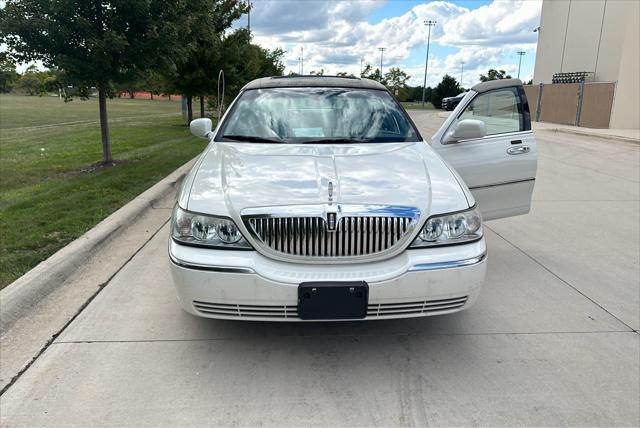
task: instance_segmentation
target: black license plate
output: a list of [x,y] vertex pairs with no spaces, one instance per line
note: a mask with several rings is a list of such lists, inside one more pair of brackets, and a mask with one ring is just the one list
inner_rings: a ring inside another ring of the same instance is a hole
[[362,319],[366,317],[368,301],[368,284],[362,280],[357,282],[309,282],[301,283],[298,288],[298,314],[301,319],[308,320],[349,319]]

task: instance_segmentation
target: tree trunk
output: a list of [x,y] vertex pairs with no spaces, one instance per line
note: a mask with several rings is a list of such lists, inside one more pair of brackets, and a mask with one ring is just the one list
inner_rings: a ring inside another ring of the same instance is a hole
[[189,125],[193,119],[193,113],[192,102],[193,98],[192,96],[188,96],[187,99],[187,120]]
[[205,117],[205,110],[204,97],[202,96],[200,96],[200,116],[201,118]]
[[153,100],[154,99],[153,96],[153,92],[150,92],[150,99]]
[[171,94],[168,95],[168,100],[171,101]]
[[111,163],[113,160],[111,150],[111,145],[109,137],[108,118],[107,111],[106,98],[106,94],[102,91],[98,91],[99,107],[99,117],[100,121],[101,135],[103,154],[103,164]]

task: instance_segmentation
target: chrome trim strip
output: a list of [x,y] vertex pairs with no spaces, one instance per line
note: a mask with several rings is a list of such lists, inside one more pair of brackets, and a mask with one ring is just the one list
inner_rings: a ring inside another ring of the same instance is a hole
[[525,182],[535,181],[535,178],[531,178],[529,179],[525,179],[509,181],[479,186],[471,187],[470,186],[469,190],[474,190],[478,189],[495,187],[500,186],[512,184],[524,183]]
[[253,217],[276,218],[284,217],[288,218],[301,217],[321,217],[326,219],[325,214],[328,212],[336,212],[339,217],[375,216],[384,217],[419,217],[421,211],[415,207],[403,206],[373,205],[331,204],[309,204],[311,205],[270,206],[250,208],[243,208],[240,213],[241,217]]
[[474,265],[480,263],[486,259],[487,255],[486,252],[478,256],[467,259],[455,261],[442,262],[430,263],[424,263],[415,265],[410,268],[407,272],[425,271],[454,268]]
[[176,259],[170,254],[170,261],[177,266],[182,267],[188,269],[226,273],[249,274],[254,274],[256,273],[253,269],[244,267],[239,267],[217,266],[188,263],[183,262]]

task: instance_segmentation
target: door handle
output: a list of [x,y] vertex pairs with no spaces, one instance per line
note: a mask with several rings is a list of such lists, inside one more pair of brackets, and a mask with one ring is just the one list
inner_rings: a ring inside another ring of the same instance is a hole
[[516,155],[528,153],[530,152],[530,147],[528,146],[520,146],[518,147],[511,147],[506,150],[509,155]]

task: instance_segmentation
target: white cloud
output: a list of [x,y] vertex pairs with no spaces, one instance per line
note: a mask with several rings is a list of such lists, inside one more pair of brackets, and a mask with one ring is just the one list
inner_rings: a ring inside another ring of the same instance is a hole
[[461,61],[465,61],[465,84],[469,85],[476,82],[480,73],[490,68],[499,68],[515,73],[515,51],[522,49],[531,54],[535,52],[536,37],[532,30],[539,22],[541,1],[499,1],[471,10],[446,1],[435,1],[415,6],[404,14],[387,18],[375,24],[365,21],[370,14],[384,3],[377,1],[322,1],[255,0],[252,15],[252,27],[256,42],[268,48],[282,47],[287,50],[286,64],[289,70],[298,71],[300,48],[304,47],[305,73],[322,68],[328,73],[343,71],[359,74],[361,58],[375,66],[379,64],[380,54],[377,47],[386,46],[384,68],[398,65],[412,76],[410,85],[422,84],[424,64],[417,66],[414,58],[409,58],[413,48],[426,45],[427,29],[422,22],[427,19],[437,20],[437,24],[432,30],[432,43],[459,50],[441,59],[432,51],[428,83],[432,85],[438,82],[445,72],[459,78]]
[[458,46],[471,45],[480,45],[495,46],[499,44],[536,43],[536,34],[531,30],[538,25],[541,7],[541,2],[521,0],[517,1],[497,1],[460,15],[444,24],[444,33],[437,41],[444,45]]

